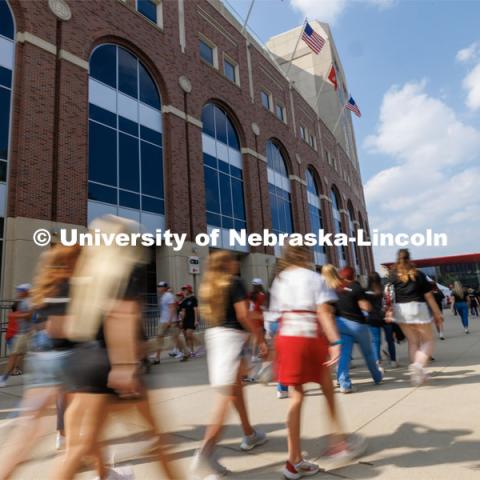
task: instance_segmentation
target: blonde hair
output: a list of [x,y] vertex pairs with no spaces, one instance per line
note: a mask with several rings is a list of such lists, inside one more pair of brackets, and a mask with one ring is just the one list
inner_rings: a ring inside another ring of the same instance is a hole
[[464,290],[463,286],[461,282],[457,280],[458,281],[454,281],[453,290],[453,291],[457,296],[461,298],[464,294]]
[[[127,287],[132,272],[136,265],[145,261],[145,253],[142,247],[129,245],[120,247],[115,242],[108,246],[104,244],[84,247],[76,266],[71,282],[71,299],[68,311],[71,319],[67,327],[67,337],[73,340],[85,341],[94,339],[98,331],[104,315],[110,311],[113,301],[122,297]],[[91,222],[90,230],[97,230],[108,235],[117,235],[121,233],[131,234],[138,231],[139,227],[136,222],[112,215],[108,215]]]
[[400,281],[405,283],[410,280],[415,281],[417,274],[417,270],[415,266],[410,259],[410,252],[406,249],[400,249],[397,254],[397,261],[395,266],[395,270],[398,278]]
[[52,297],[57,293],[59,285],[66,280],[70,279],[73,273],[75,265],[81,252],[81,247],[77,244],[70,246],[65,246],[61,244],[57,244],[43,254],[39,262],[31,293],[32,305],[35,308],[39,308],[44,305],[45,298]]
[[199,308],[201,317],[206,321],[209,326],[217,326],[221,324],[225,318],[227,299],[233,275],[231,270],[232,264],[236,259],[230,252],[224,251],[217,251],[210,254],[207,263],[207,267],[202,279],[199,290]]
[[324,277],[328,287],[332,289],[336,289],[343,285],[343,281],[339,275],[337,269],[334,265],[330,264],[325,264],[322,268],[321,272],[323,277]]
[[311,269],[312,267],[312,255],[311,251],[309,247],[288,244],[282,248],[282,255],[278,262],[276,266],[276,275],[280,274],[285,269],[293,266],[302,268]]

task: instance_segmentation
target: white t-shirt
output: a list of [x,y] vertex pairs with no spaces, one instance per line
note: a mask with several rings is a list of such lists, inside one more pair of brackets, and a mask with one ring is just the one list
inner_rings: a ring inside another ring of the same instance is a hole
[[176,303],[174,295],[170,292],[167,291],[161,295],[159,300],[160,304],[160,323],[168,323],[172,318],[175,319],[175,315],[171,315],[170,306],[171,305]]
[[317,337],[318,332],[317,309],[318,305],[336,301],[337,297],[334,291],[327,286],[324,278],[314,271],[298,267],[283,270],[274,281],[270,293],[270,310],[281,312],[281,325],[279,335],[286,336]]

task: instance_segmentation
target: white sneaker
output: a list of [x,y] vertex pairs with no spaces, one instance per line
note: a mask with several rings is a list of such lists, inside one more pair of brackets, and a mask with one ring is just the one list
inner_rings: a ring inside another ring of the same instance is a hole
[[326,460],[326,465],[324,469],[326,471],[339,468],[348,464],[353,460],[364,454],[367,448],[367,443],[364,438],[356,434],[352,434],[347,437],[346,442],[343,442],[338,449],[334,447],[329,449],[322,457]]
[[317,474],[320,470],[318,465],[314,463],[302,459],[300,462],[294,465],[287,461],[282,471],[284,477],[289,480],[298,480],[302,478],[307,476],[311,476]]
[[390,365],[389,363],[390,368],[399,368],[399,364],[398,361],[390,361]]
[[409,367],[412,385],[416,387],[421,385],[426,382],[427,377],[426,373],[424,369],[421,365],[417,363],[412,363]]
[[182,359],[184,356],[182,352],[177,352],[174,357],[176,359]]
[[[134,480],[135,476],[133,470],[127,466],[128,467],[112,468],[108,469],[108,473],[106,479],[107,480]],[[94,480],[100,480],[100,476],[96,476]]]
[[285,399],[289,397],[289,395],[288,391],[281,390],[277,390],[276,395],[277,395],[277,399]]
[[468,328],[465,328],[464,332],[465,330],[465,334],[469,334],[470,333]]
[[196,478],[202,479],[207,478],[217,479],[228,474],[228,470],[226,467],[219,463],[217,459],[212,455],[208,456],[201,452],[200,449],[195,452],[190,469],[191,474]]
[[242,441],[240,447],[243,451],[247,451],[251,450],[257,446],[263,445],[267,441],[267,437],[265,433],[260,431],[255,430],[253,434],[248,436],[244,436]]
[[65,448],[65,436],[61,435],[61,433],[57,431],[56,438],[55,446],[56,450],[61,450]]

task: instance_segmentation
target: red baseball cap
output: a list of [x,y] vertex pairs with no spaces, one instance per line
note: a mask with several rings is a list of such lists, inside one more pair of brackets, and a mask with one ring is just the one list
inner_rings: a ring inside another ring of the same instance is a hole
[[186,284],[181,287],[181,290],[187,290],[191,292],[193,291],[193,287],[189,284]]

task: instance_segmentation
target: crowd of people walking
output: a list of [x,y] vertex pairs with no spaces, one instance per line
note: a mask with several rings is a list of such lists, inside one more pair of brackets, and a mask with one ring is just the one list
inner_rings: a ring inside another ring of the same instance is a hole
[[[94,246],[84,247],[55,245],[42,255],[33,283],[19,285],[7,332],[10,354],[0,385],[7,386],[10,376],[24,372],[24,392],[20,413],[0,455],[0,480],[10,478],[20,463],[26,460],[41,433],[40,421],[51,406],[57,407],[57,450],[64,450],[55,463],[49,478],[71,480],[85,464],[94,466],[99,479],[123,478],[106,463],[101,437],[112,407],[139,412],[147,424],[148,450],[160,464],[167,478],[214,479],[229,473],[215,453],[230,408],[238,413],[243,434],[240,450],[249,451],[266,443],[268,438],[261,428],[251,423],[243,390],[248,381],[276,382],[278,399],[290,398],[285,417],[287,428],[286,457],[282,472],[285,478],[294,480],[317,473],[321,467],[303,456],[301,414],[305,401],[305,384],[318,383],[326,403],[324,414],[332,430],[327,447],[321,456],[323,464],[335,469],[364,454],[366,440],[345,430],[335,395],[335,380],[341,394],[354,393],[351,369],[356,344],[375,386],[384,383],[385,369],[399,367],[396,342],[407,339],[411,384],[417,388],[428,380],[427,367],[432,358],[435,340],[434,325],[441,340],[445,339],[442,311],[446,299],[436,283],[415,267],[407,250],[401,249],[387,279],[372,271],[365,286],[360,284],[353,269],[324,265],[320,273],[314,270],[309,248],[286,245],[269,286],[261,278],[252,279],[250,293],[241,279],[239,261],[230,251],[211,252],[196,296],[191,285],[184,285],[175,295],[166,280],[158,283],[159,322],[155,340],[148,339],[142,321],[142,295],[145,291],[145,253],[138,247]],[[159,412],[152,410],[143,375],[168,357],[162,354],[167,337],[171,345],[168,355],[182,362],[207,354],[208,377],[216,396],[209,422],[188,474],[178,472],[169,460],[159,427]],[[469,334],[468,315],[478,315],[479,294],[457,282],[452,285],[451,306],[460,317],[465,334]],[[97,220],[93,227],[108,233],[132,233],[138,226],[133,222],[111,216]],[[204,343],[197,331],[202,326]],[[381,347],[385,338],[386,351]]]

